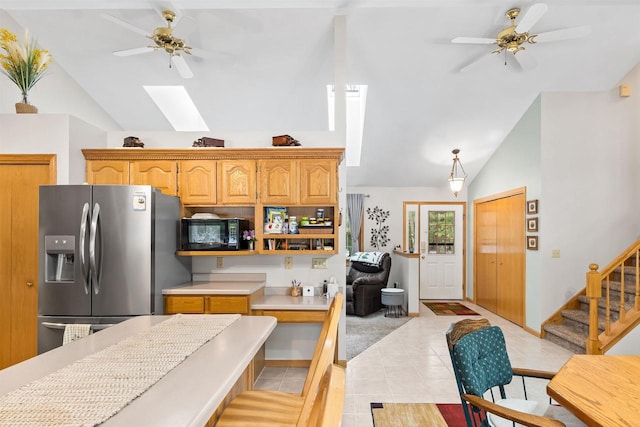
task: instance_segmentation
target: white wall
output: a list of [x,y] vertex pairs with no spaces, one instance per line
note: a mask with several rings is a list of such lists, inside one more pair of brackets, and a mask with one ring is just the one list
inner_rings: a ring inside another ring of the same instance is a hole
[[[540,117],[541,101],[538,97],[476,176],[472,180],[468,187],[467,231],[467,296],[472,299],[473,295],[474,279],[473,275],[474,233],[473,223],[474,219],[473,204],[474,200],[525,186],[527,199],[540,199]],[[540,271],[539,267],[540,251],[526,251],[526,325],[538,330],[540,322]],[[544,242],[546,228],[545,219],[547,200],[541,200],[539,217],[540,241]]]
[[106,142],[106,133],[76,118],[63,114],[12,114],[0,114],[0,153],[11,154],[55,154],[57,165],[57,184],[79,184],[85,182],[85,163],[80,148],[104,147]]
[[[640,146],[638,142],[640,135],[640,97],[620,98],[617,86],[606,93],[543,93],[532,105],[468,188],[469,213],[468,217],[469,235],[473,235],[473,200],[513,188],[527,186],[527,199],[539,199],[539,252],[527,251],[526,326],[538,331],[542,322],[584,286],[589,263],[596,262],[602,267],[640,237],[640,222],[636,219],[640,205],[640,186],[636,185],[640,177]],[[611,354],[636,352],[640,332],[634,331],[612,350]],[[640,65],[636,67],[620,81],[635,89],[640,88]],[[473,280],[473,259],[470,255],[468,265],[468,286],[472,292]],[[560,249],[561,258],[551,258],[552,249]],[[469,254],[473,253],[473,240],[469,241]]]
[[[106,130],[120,130],[120,126],[88,95],[83,88],[72,79],[57,61],[54,52],[52,52],[54,61],[40,81],[34,87],[29,94],[29,102],[39,108],[39,113],[70,114],[98,128]],[[0,75],[0,113],[15,113],[15,103],[21,101],[21,94],[17,86],[4,75]],[[23,40],[24,30],[0,8],[0,28],[7,28]]]

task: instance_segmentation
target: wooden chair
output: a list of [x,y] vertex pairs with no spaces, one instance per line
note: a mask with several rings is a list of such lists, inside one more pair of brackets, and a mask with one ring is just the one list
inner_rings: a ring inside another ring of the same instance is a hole
[[[516,424],[525,426],[560,427],[565,426],[563,421],[547,416],[548,405],[527,399],[527,392],[524,378],[551,379],[555,373],[512,367],[508,357],[504,335],[499,327],[489,325],[488,321],[481,319],[479,320],[464,320],[453,325],[446,335],[453,368],[466,420],[468,427],[483,426],[512,426]],[[504,387],[511,382],[513,376],[521,376],[524,395],[525,399],[508,398]],[[494,388],[498,393],[498,397],[494,398]]]
[[321,381],[325,373],[334,360],[337,343],[337,331],[344,298],[342,293],[337,293],[331,303],[326,315],[303,388],[300,394],[287,393],[273,390],[251,390],[245,391],[234,397],[230,403],[223,411],[216,425],[220,427],[261,426],[295,426],[306,427],[310,419],[316,398],[319,394]]

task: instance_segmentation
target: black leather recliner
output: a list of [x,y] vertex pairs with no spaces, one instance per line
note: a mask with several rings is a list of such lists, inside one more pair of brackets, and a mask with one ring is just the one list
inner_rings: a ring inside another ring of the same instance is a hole
[[391,265],[391,258],[389,253],[385,253],[380,261],[379,265],[372,265],[356,261],[352,261],[346,279],[346,313],[360,316],[364,316],[377,311],[384,307],[381,302],[381,290],[387,286]]

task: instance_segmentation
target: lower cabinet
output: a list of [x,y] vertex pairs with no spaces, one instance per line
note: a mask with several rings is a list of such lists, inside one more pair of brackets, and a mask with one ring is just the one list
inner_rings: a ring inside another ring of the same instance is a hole
[[188,314],[234,314],[251,315],[251,302],[264,294],[264,290],[261,289],[250,294],[240,295],[164,295],[164,310],[165,314],[175,314],[179,313]]

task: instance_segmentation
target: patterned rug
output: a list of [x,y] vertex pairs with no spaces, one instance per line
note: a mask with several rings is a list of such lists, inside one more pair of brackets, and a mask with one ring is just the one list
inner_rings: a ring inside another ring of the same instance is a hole
[[466,423],[461,404],[403,403],[371,403],[371,411],[375,427],[411,427],[418,426],[447,427],[466,427]]
[[431,302],[423,301],[423,304],[426,306],[437,315],[479,315],[478,313],[470,309],[464,305],[458,302]]

